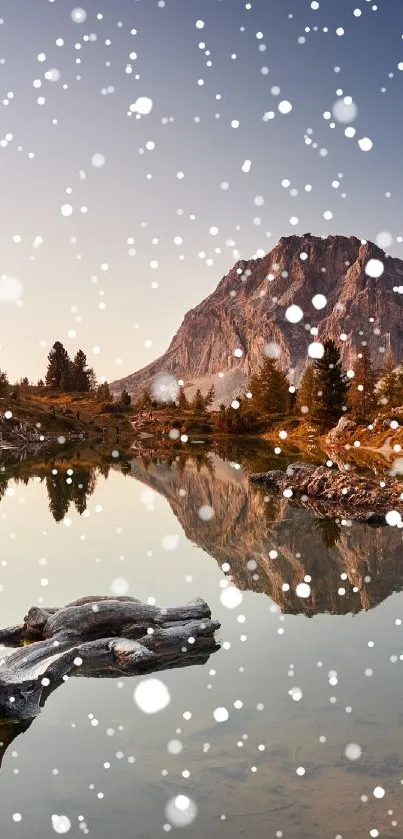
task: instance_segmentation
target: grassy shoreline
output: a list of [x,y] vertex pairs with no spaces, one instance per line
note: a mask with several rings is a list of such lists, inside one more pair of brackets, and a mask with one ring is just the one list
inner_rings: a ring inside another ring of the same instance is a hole
[[[333,451],[348,459],[353,456],[355,461],[380,460],[384,465],[399,457],[400,447],[403,452],[403,408],[394,409],[390,416],[386,413],[380,414],[372,424],[357,423],[353,429],[347,430],[331,445],[327,439],[327,433],[303,418],[292,416],[267,420],[259,431],[236,433],[228,433],[217,427],[218,413],[207,412],[198,414],[189,410],[183,411],[176,407],[162,407],[139,413],[132,408],[117,410],[114,403],[112,413],[105,404],[86,394],[70,393],[34,392],[32,388],[28,393],[21,393],[18,400],[7,397],[0,398],[0,428],[3,434],[3,443],[20,448],[25,444],[12,441],[19,423],[23,423],[39,437],[43,435],[45,439],[34,441],[40,451],[57,459],[68,457],[69,448],[81,448],[81,462],[94,463],[94,451],[96,447],[98,457],[108,457],[114,447],[127,456],[147,450],[154,452],[167,449],[174,443],[194,442],[199,437],[225,442],[230,441],[263,440],[284,452],[297,450],[308,456],[315,450],[327,453]],[[5,411],[12,411],[12,419],[4,420]],[[392,413],[397,427],[391,427]]]

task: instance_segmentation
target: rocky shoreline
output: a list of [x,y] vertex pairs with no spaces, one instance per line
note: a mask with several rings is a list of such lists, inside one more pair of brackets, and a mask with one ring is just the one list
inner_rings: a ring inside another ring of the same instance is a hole
[[395,522],[399,523],[399,513],[403,515],[403,481],[385,479],[380,481],[325,466],[318,466],[297,462],[289,466],[285,472],[277,470],[251,475],[250,479],[252,483],[265,487],[281,494],[292,502],[312,510],[319,517],[335,517],[378,525],[390,524],[386,518],[387,512],[396,511]]
[[[50,444],[61,441],[61,432],[57,433],[44,432],[39,430],[31,424],[20,420],[7,420],[4,415],[0,415],[0,449],[26,450],[38,450]],[[85,434],[78,432],[69,432],[63,431],[63,442],[84,439]]]

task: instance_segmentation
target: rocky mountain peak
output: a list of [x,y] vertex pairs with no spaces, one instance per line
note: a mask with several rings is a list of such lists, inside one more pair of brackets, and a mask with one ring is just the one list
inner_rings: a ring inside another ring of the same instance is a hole
[[[117,394],[125,387],[136,398],[149,386],[158,374],[167,373],[185,381],[185,389],[191,397],[198,386],[205,393],[213,383],[216,393],[216,402],[228,404],[247,384],[248,378],[260,368],[267,344],[276,344],[280,365],[297,383],[307,360],[308,345],[315,339],[333,338],[341,347],[343,362],[347,368],[352,364],[362,342],[366,340],[377,367],[382,367],[387,352],[391,349],[397,363],[403,356],[403,288],[403,261],[388,256],[374,244],[354,237],[334,236],[323,238],[307,233],[301,236],[293,235],[281,238],[277,245],[263,258],[238,261],[221,280],[213,293],[185,315],[183,322],[165,354],[143,369],[113,384],[112,388]],[[289,323],[285,312],[291,304],[297,304],[305,315],[299,323]],[[379,277],[367,272],[369,260],[375,260],[383,271]],[[318,293],[327,299],[324,308],[316,309],[312,301]]]

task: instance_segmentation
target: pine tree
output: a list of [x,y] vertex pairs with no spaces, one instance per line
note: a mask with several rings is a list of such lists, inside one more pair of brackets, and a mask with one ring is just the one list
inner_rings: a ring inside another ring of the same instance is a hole
[[92,394],[96,393],[97,385],[97,379],[93,368],[92,367],[88,367],[87,369],[88,373],[89,385],[89,390]]
[[60,388],[63,393],[71,392],[71,391],[75,390],[74,379],[75,372],[74,368],[74,364],[69,360],[68,364],[63,370],[61,375],[60,384]]
[[50,388],[57,389],[61,389],[61,381],[63,373],[69,368],[70,360],[67,352],[62,343],[56,340],[48,356],[48,367],[46,375],[46,383]]
[[9,384],[7,374],[4,372],[0,371],[0,397],[4,397],[7,396],[9,388]]
[[131,405],[131,397],[127,390],[125,389],[124,389],[121,394],[120,399],[121,404],[124,409],[129,408]]
[[191,403],[191,407],[193,411],[198,412],[203,412],[205,409],[205,400],[202,394],[200,389],[198,387]]
[[211,407],[214,401],[215,397],[215,390],[214,385],[212,385],[204,398],[204,402],[205,408],[207,408]]
[[376,380],[376,372],[373,368],[370,353],[367,345],[363,345],[359,353],[353,369],[355,374],[350,385],[349,398],[349,402],[354,412],[364,417],[376,406],[376,396],[374,391]]
[[245,399],[241,396],[238,396],[235,401],[239,402],[239,408],[234,408],[231,406],[219,413],[218,422],[219,420],[219,426],[223,430],[230,434],[241,434],[255,431],[258,425],[258,418],[256,413],[252,408],[249,399]]
[[297,395],[297,406],[302,414],[306,414],[311,413],[314,404],[317,388],[315,385],[315,374],[313,364],[309,363],[306,367],[301,379]]
[[153,406],[153,401],[150,394],[149,390],[144,390],[142,394],[139,398],[136,403],[136,410],[142,411],[143,410],[150,410]]
[[112,395],[110,391],[108,383],[105,381],[98,386],[97,391],[97,399],[103,402],[108,402],[112,401]]
[[380,400],[381,404],[393,407],[397,405],[399,392],[399,383],[398,376],[395,370],[395,365],[393,356],[390,351],[387,356],[378,392],[379,392]]
[[260,372],[251,379],[249,388],[252,393],[252,398],[251,403],[252,409],[261,414],[284,414],[287,410],[289,406],[289,387],[287,379],[284,373],[277,368],[275,360],[271,358],[265,358]]
[[219,410],[217,414],[216,420],[217,424],[217,428],[222,431],[226,430],[226,423],[227,411],[226,407],[222,402],[219,407]]
[[181,387],[178,394],[177,403],[180,410],[184,411],[189,409],[189,403],[185,393],[183,387]]
[[396,372],[397,389],[396,404],[398,407],[403,406],[403,368],[401,365]]
[[291,386],[289,389],[289,409],[291,414],[295,414],[296,410],[297,398],[297,392],[295,387]]
[[326,426],[336,424],[346,406],[349,389],[349,382],[342,368],[339,350],[333,340],[326,340],[323,345],[324,353],[322,358],[315,360],[314,365],[316,394],[313,409],[313,415]]
[[90,369],[88,366],[86,355],[80,348],[75,355],[72,367],[72,389],[79,392],[89,392],[90,388]]

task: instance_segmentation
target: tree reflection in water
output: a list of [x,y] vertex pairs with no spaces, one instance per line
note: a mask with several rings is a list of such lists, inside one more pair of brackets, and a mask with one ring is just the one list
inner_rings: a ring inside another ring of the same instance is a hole
[[63,520],[67,514],[72,503],[81,516],[87,508],[87,498],[92,495],[95,489],[97,481],[97,470],[92,468],[88,469],[75,467],[70,476],[66,471],[57,471],[57,473],[49,475],[46,479],[46,484],[49,501],[49,509],[52,514],[54,519],[58,522]]
[[[285,469],[289,463],[300,457],[300,453],[282,453],[276,456],[265,441],[222,440],[198,445],[172,445],[168,452],[140,446],[135,457],[93,457],[93,466],[84,466],[82,460],[36,464],[34,471],[20,462],[0,472],[0,500],[6,491],[9,480],[28,482],[35,475],[47,488],[49,509],[56,522],[62,522],[72,504],[80,515],[85,512],[88,498],[93,494],[100,476],[107,478],[111,468],[137,480],[165,497],[190,542],[198,545],[222,566],[230,568],[228,575],[240,589],[264,593],[274,601],[283,612],[311,616],[321,612],[344,614],[372,608],[403,587],[402,535],[400,529],[345,522],[329,517],[319,517],[282,497],[250,484],[248,473],[276,468]],[[312,593],[305,600],[296,595],[296,586],[308,576]],[[206,503],[214,508],[214,518],[207,524],[200,519],[199,510]],[[324,458],[316,451],[314,459]]]

